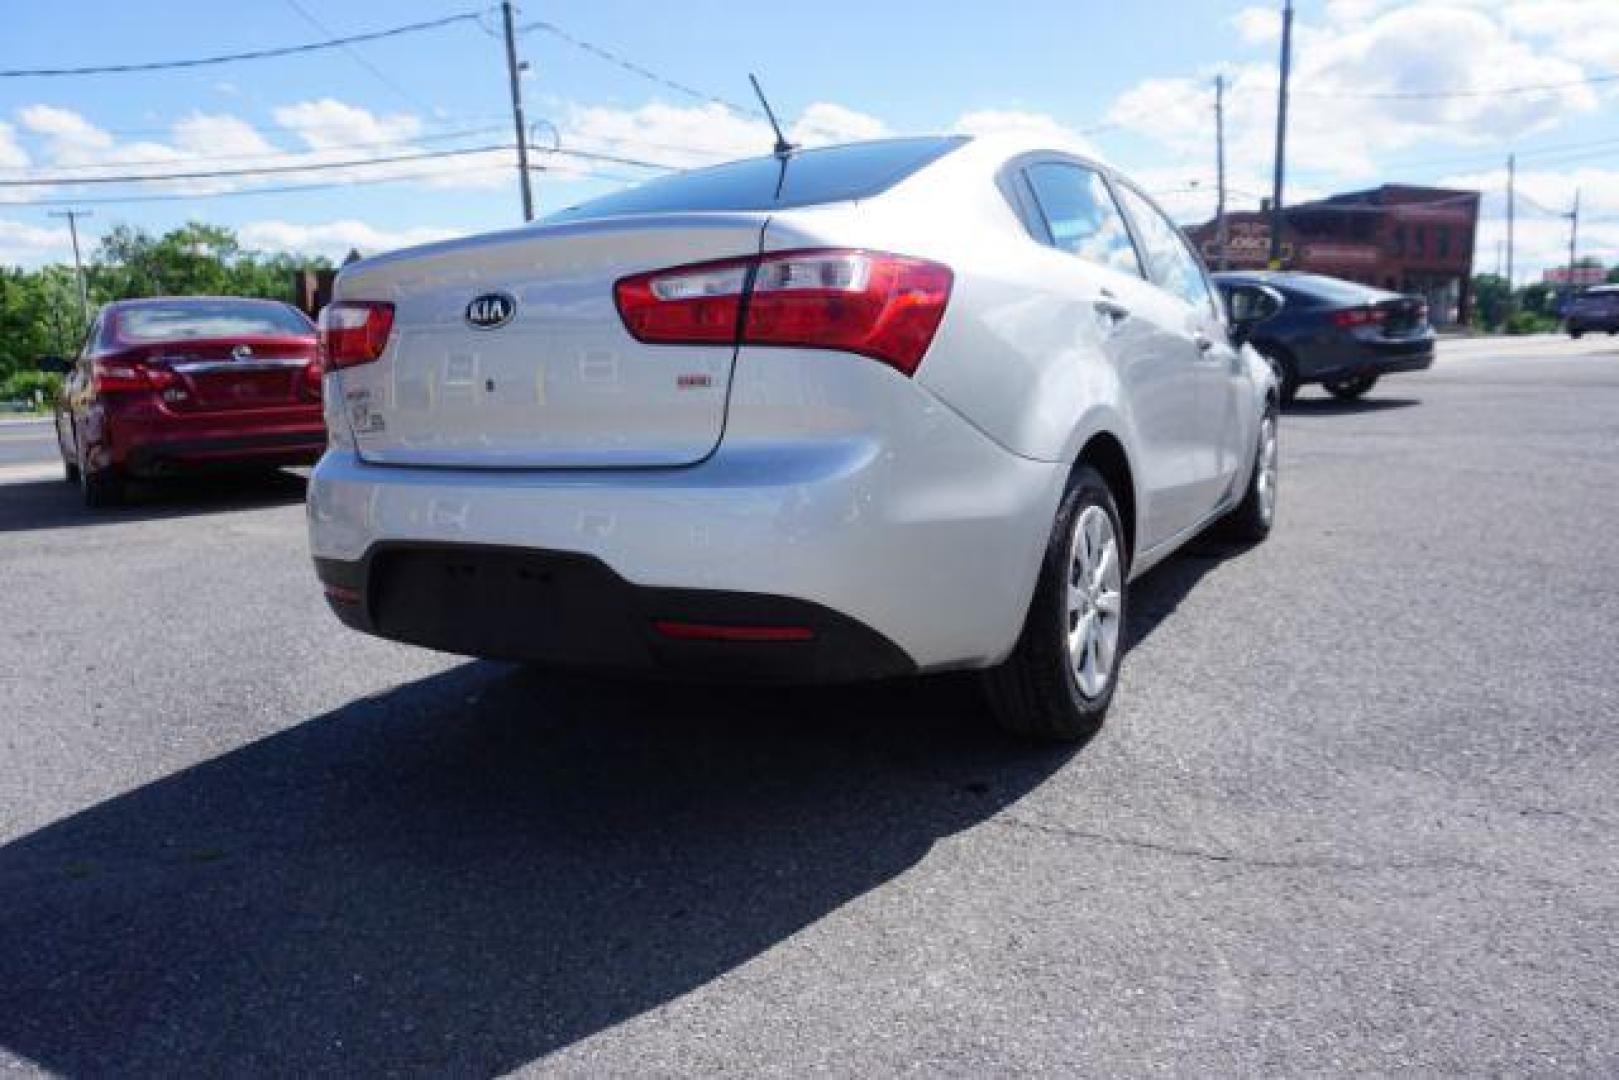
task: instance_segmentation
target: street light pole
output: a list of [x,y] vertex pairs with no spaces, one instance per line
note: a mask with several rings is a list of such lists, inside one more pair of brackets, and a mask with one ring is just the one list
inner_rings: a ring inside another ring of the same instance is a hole
[[1283,12],[1279,82],[1270,237],[1269,264],[1272,269],[1280,269],[1282,261],[1283,200],[1285,165],[1285,147],[1288,101],[1288,91],[1291,60],[1291,37],[1293,17],[1292,0],[1286,0]]

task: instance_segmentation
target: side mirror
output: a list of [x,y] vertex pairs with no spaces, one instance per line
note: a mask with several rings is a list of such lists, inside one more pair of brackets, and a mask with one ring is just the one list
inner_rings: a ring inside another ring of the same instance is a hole
[[1246,283],[1222,286],[1230,318],[1229,327],[1232,343],[1239,346],[1247,342],[1260,324],[1275,317],[1285,305],[1285,299],[1279,291],[1267,285]]
[[71,370],[72,364],[67,359],[57,356],[44,356],[36,359],[36,366],[39,371],[47,373],[66,374]]

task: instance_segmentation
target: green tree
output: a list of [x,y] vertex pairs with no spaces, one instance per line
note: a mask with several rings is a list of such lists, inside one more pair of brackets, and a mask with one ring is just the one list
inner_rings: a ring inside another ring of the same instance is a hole
[[1606,282],[1612,284],[1619,284],[1619,265],[1616,265],[1609,269],[1606,275]]
[[74,271],[66,266],[47,266],[35,271],[0,267],[0,379],[18,370],[33,370],[38,357],[48,355],[69,355],[76,352],[85,331]]
[[1505,321],[1511,296],[1511,289],[1505,277],[1494,274],[1479,274],[1474,277],[1472,284],[1474,304],[1474,324],[1483,328],[1493,329],[1501,326]]

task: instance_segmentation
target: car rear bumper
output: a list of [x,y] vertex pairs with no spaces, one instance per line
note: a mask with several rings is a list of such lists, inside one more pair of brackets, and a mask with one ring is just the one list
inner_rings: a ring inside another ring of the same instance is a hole
[[314,465],[326,448],[326,431],[318,406],[280,409],[271,415],[235,416],[169,414],[146,410],[112,413],[103,417],[99,439],[94,443],[94,468],[111,468],[136,477],[158,477],[180,473],[249,467],[267,468]]
[[[868,668],[784,642],[704,644],[708,652],[733,654],[744,671],[756,666],[757,655],[813,654],[807,664],[789,665],[808,679],[991,665],[1004,657],[1018,638],[1068,467],[1023,458],[1006,451],[909,380],[879,365],[859,360],[754,351],[735,391],[724,444],[702,465],[656,469],[498,470],[440,469],[369,464],[345,447],[329,450],[312,473],[308,498],[312,553],[332,582],[359,590],[360,615],[345,615],[357,627],[463,654],[591,662],[564,642],[571,627],[601,648],[591,650],[604,666],[668,666],[693,650],[650,646],[648,619],[715,619],[809,621],[819,637],[863,642],[873,658]],[[541,563],[577,555],[601,567],[588,574],[590,603],[537,588],[515,619],[481,589],[447,597],[425,625],[384,607],[387,576],[373,565],[390,552],[450,552],[453,557],[488,548],[532,554]],[[795,388],[795,405],[775,407],[786,387]]]
[[1382,342],[1364,347],[1351,356],[1343,358],[1333,365],[1318,370],[1311,376],[1318,381],[1329,382],[1370,375],[1377,376],[1424,370],[1432,366],[1435,355],[1435,340],[1431,335],[1407,341]]
[[316,569],[332,609],[351,628],[420,646],[499,659],[533,661],[622,672],[758,682],[848,682],[902,675],[915,671],[915,661],[882,634],[823,606],[795,598],[709,589],[664,588],[632,585],[595,557],[573,553],[454,544],[385,543],[373,546],[357,563],[316,558]]

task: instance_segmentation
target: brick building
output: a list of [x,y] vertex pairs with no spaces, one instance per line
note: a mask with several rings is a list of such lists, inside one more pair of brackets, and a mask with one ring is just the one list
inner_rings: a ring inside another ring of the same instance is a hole
[[[1344,194],[1285,208],[1282,251],[1283,267],[1328,275],[1394,291],[1425,296],[1436,324],[1461,322],[1471,301],[1471,279],[1480,197],[1477,192],[1386,184],[1378,188]],[[1228,266],[1233,269],[1262,269],[1268,263],[1270,232],[1268,213],[1228,214]],[[1187,231],[1212,268],[1218,263],[1215,222],[1210,221]]]

